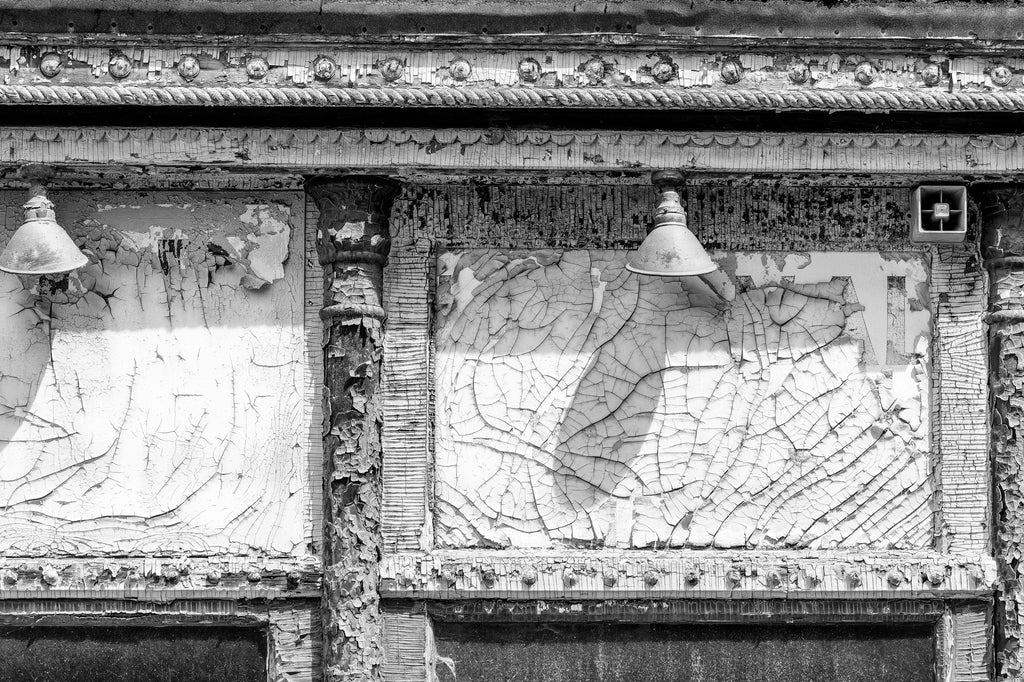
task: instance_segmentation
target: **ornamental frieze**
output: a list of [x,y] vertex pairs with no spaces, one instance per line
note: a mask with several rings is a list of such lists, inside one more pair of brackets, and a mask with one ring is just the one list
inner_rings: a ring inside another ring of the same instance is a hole
[[480,107],[485,108],[641,108],[660,109],[799,110],[1014,111],[1024,109],[1024,60],[1012,54],[985,53],[949,55],[937,51],[916,53],[842,53],[796,46],[777,52],[701,48],[586,45],[581,48],[460,46],[454,44],[411,49],[402,44],[362,47],[329,43],[220,45],[170,41],[153,47],[125,41],[83,46],[42,38],[36,45],[0,49],[0,68],[7,68],[0,90],[0,103],[268,106]]

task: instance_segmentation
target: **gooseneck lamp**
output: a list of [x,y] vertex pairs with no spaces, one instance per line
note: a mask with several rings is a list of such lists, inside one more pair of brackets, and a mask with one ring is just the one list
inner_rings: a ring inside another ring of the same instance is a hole
[[644,275],[664,277],[682,277],[706,274],[715,271],[717,267],[695,236],[687,227],[685,210],[680,201],[678,188],[684,178],[679,171],[656,171],[652,176],[652,181],[661,193],[661,199],[657,208],[654,221],[641,245],[627,257],[626,267],[629,271]]
[[85,266],[89,261],[62,227],[56,222],[53,203],[47,198],[45,186],[40,181],[34,181],[29,191],[30,197],[24,205],[25,221],[16,231],[0,255],[0,270],[17,275],[40,276],[66,273]]

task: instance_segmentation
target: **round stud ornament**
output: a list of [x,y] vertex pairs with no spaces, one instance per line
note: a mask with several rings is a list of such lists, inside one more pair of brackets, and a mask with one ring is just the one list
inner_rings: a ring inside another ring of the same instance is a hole
[[1000,63],[993,66],[990,71],[990,78],[995,85],[1002,87],[1008,85],[1013,77],[1013,73],[1009,67],[1004,64]]
[[111,77],[120,80],[127,78],[131,74],[132,68],[131,60],[124,54],[119,53],[111,56],[108,62],[108,72]]
[[854,75],[856,82],[863,86],[871,85],[875,80],[877,75],[874,67],[868,61],[862,61],[855,66]]
[[788,77],[791,82],[798,85],[806,83],[810,77],[810,70],[807,64],[802,61],[796,60],[789,65],[788,72]]
[[471,74],[472,68],[469,62],[464,59],[455,59],[450,64],[449,71],[452,78],[457,81],[466,81]]
[[897,588],[903,583],[904,577],[902,573],[894,569],[886,573],[886,580],[891,588]]
[[730,59],[725,61],[722,65],[720,72],[723,81],[728,84],[736,84],[742,79],[743,71],[742,65],[738,61]]
[[177,68],[180,77],[187,82],[191,82],[199,75],[201,68],[198,58],[193,55],[184,55],[179,61]]
[[52,78],[58,74],[63,68],[63,61],[59,54],[53,52],[49,52],[41,56],[39,67],[41,74],[48,78]]
[[538,581],[538,571],[533,567],[528,567],[522,571],[521,580],[525,586],[532,586]]
[[606,73],[606,67],[603,61],[597,57],[582,64],[581,69],[586,77],[593,82],[604,80]]
[[246,73],[250,80],[262,80],[269,72],[269,65],[266,59],[262,57],[254,57],[247,60],[246,65]]
[[379,69],[381,74],[385,81],[390,82],[394,82],[400,79],[404,72],[404,64],[397,58],[392,57],[385,60],[381,63]]
[[938,85],[941,79],[942,75],[941,69],[938,64],[930,63],[921,68],[921,76],[925,85],[930,87]]
[[656,82],[663,84],[671,80],[676,74],[677,70],[675,65],[670,59],[662,58],[657,61],[651,68],[651,75]]
[[329,57],[325,56],[319,56],[314,61],[312,65],[312,70],[314,78],[320,81],[329,81],[335,76],[337,69],[335,61]]
[[523,58],[518,65],[518,71],[519,77],[523,82],[530,83],[536,83],[540,78],[542,73],[540,64],[536,59],[530,58]]

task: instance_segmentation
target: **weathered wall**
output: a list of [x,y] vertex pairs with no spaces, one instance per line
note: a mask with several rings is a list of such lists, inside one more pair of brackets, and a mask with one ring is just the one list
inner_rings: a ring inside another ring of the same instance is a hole
[[676,280],[633,275],[624,269],[626,251],[470,251],[444,253],[438,266],[436,354],[436,543],[441,546],[482,545],[508,547],[567,545],[635,547],[809,547],[870,546],[924,549],[931,544],[929,440],[929,371],[931,322],[925,258],[917,254],[819,253],[779,256],[744,253],[720,254],[721,274]]
[[[293,194],[73,193],[57,193],[58,220],[92,250],[92,263],[81,275],[92,291],[75,304],[52,304],[30,298],[15,276],[0,276],[0,392],[4,402],[0,411],[0,552],[15,556],[180,553],[194,554],[309,555],[321,473],[308,467],[311,396],[307,396],[306,333],[304,329],[303,226],[301,197]],[[21,223],[16,210],[8,210],[6,230]],[[18,206],[22,196],[10,192],[4,204]]]

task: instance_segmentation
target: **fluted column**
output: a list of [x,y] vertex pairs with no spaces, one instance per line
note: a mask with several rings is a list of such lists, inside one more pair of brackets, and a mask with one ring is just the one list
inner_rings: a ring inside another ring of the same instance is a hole
[[383,270],[389,249],[388,214],[399,185],[387,179],[372,177],[349,177],[308,182],[307,190],[320,212],[316,233],[318,255],[324,271],[324,298],[321,316],[324,322],[325,409],[324,568],[323,622],[325,682],[379,679],[381,656],[381,621],[377,586],[380,555],[381,463],[380,419],[377,392],[381,370],[384,312],[382,301]]

